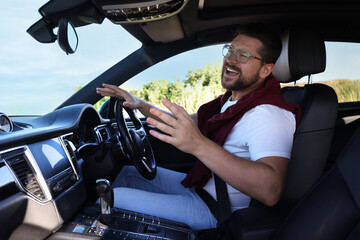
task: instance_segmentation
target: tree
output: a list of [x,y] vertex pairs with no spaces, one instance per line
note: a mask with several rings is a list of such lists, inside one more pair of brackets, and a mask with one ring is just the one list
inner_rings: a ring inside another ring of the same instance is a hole
[[213,99],[224,92],[220,80],[222,67],[220,63],[216,64],[209,64],[200,69],[191,70],[190,69],[186,76],[188,78],[182,81],[176,78],[174,82],[168,82],[164,80],[151,81],[138,90],[130,90],[131,93],[138,97],[143,99],[148,102],[157,106],[163,108],[161,101],[164,97],[171,101],[183,106],[188,113],[196,112],[199,107],[204,103]]

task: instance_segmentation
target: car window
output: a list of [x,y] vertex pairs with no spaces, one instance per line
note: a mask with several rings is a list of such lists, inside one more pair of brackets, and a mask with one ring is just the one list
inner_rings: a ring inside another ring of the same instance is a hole
[[[224,91],[220,84],[222,58],[221,51],[223,44],[207,47],[183,53],[156,65],[132,78],[121,86],[126,89],[131,91],[133,94],[161,107],[160,101],[164,97],[168,98],[182,106],[189,112],[195,112],[201,104],[213,99]],[[360,44],[354,43],[330,42],[326,42],[326,70],[322,73],[312,75],[311,79],[313,83],[322,83],[330,86],[334,89],[338,96],[339,102],[345,102],[360,101],[360,78],[359,74],[360,64],[356,59],[360,54]],[[308,81],[308,76],[306,76],[297,81],[297,85],[305,85]]]
[[[315,82],[322,83],[328,85],[334,89],[337,94],[339,102],[349,102],[360,101],[360,61],[358,61],[358,56],[360,56],[360,43],[331,42],[325,42],[326,50],[326,70],[322,73],[312,75],[312,83],[317,83]],[[304,84],[308,82],[308,77],[304,77],[298,81],[298,85]]]
[[178,55],[159,63],[135,76],[121,86],[135,95],[159,107],[162,107],[161,99],[165,97],[174,102],[184,107],[190,113],[196,112],[200,105],[213,99],[220,94],[224,92],[220,82],[221,75],[222,59],[223,58],[221,53],[223,44],[219,44],[190,51]]

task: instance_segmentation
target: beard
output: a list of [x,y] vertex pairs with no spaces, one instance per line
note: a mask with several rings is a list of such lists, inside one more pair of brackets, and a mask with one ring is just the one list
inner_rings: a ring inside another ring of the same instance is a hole
[[[223,68],[222,72],[221,81],[222,87],[226,89],[227,90],[233,91],[237,91],[244,90],[248,88],[254,84],[259,80],[259,77],[260,69],[253,75],[249,77],[245,77],[242,73],[241,69],[237,68],[236,66],[232,66],[224,65]],[[232,84],[228,84],[225,80],[224,78],[224,74],[226,70],[227,67],[230,67],[235,70],[239,73],[238,77]]]

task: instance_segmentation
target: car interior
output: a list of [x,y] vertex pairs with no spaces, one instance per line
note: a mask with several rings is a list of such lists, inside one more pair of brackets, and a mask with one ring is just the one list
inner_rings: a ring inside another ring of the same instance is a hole
[[[68,54],[75,54],[78,43],[77,28],[93,24],[102,24],[105,19],[123,28],[142,43],[141,47],[92,80],[54,110],[42,116],[12,116],[0,115],[10,123],[9,131],[0,131],[0,224],[0,239],[47,239],[51,240],[70,239],[135,239],[139,240],[250,239],[360,239],[360,194],[357,156],[360,137],[360,102],[339,103],[335,90],[324,83],[311,83],[311,76],[325,71],[327,63],[325,41],[360,43],[360,2],[351,0],[338,1],[304,0],[249,1],[245,0],[151,0],[147,1],[129,0],[75,0],[71,1],[51,0],[39,7],[40,19],[27,29],[29,36],[41,43],[59,43],[60,48]],[[96,93],[95,89],[105,83],[119,86],[141,72],[171,57],[187,51],[217,44],[223,44],[231,41],[238,24],[263,23],[278,33],[282,41],[282,51],[272,73],[284,86],[281,91],[286,101],[295,103],[301,107],[302,115],[295,132],[293,146],[282,197],[274,207],[268,207],[252,198],[249,208],[237,210],[223,223],[214,229],[194,230],[184,223],[175,222],[167,219],[114,207],[114,195],[111,184],[124,165],[134,165],[144,178],[154,179],[158,166],[186,173],[195,164],[195,157],[152,137],[148,132],[155,127],[149,125],[144,118],[139,118],[134,110],[123,107],[120,99],[109,98],[97,112],[94,106],[102,97]],[[304,77],[308,77],[308,83],[297,87],[296,82]]]

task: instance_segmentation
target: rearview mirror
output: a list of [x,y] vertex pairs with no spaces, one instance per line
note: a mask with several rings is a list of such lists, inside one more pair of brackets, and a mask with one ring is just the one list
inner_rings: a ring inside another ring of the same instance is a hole
[[57,39],[60,47],[62,50],[66,52],[66,54],[71,54],[75,53],[76,50],[78,45],[78,37],[74,27],[73,26],[67,19],[63,18],[59,20],[58,29]]

